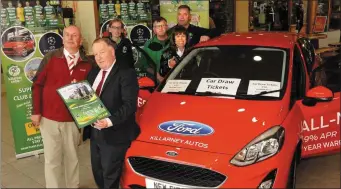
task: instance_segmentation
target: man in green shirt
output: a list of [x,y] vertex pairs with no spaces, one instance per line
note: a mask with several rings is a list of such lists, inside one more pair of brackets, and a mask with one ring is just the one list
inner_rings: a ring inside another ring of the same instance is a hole
[[113,2],[113,0],[109,0],[109,3],[107,4],[108,10],[109,19],[113,19],[116,18],[115,5]]
[[24,7],[25,23],[26,27],[34,27],[34,26],[35,22],[34,24],[33,13],[33,7],[30,6],[30,2],[28,1],[27,0],[25,4],[27,5]]
[[49,0],[48,2],[47,0],[46,5],[44,8],[45,12],[45,16],[46,20],[49,20],[54,18],[55,16],[55,11],[53,6],[51,6]]
[[8,2],[8,7],[6,9],[8,16],[9,21],[11,26],[15,25],[17,21],[16,8],[14,7],[13,6],[11,1]]
[[[153,23],[153,29],[154,35],[151,39],[146,42],[143,48],[143,49],[150,57],[156,65],[154,66],[156,66],[157,78],[158,82],[162,82],[163,78],[159,73],[160,65],[161,54],[162,56],[163,51],[169,47],[169,37],[167,34],[167,30],[168,28],[166,19],[162,17],[158,17],[160,18],[155,19]],[[142,60],[143,68],[148,72],[152,74],[154,73],[154,71],[148,63],[146,59],[147,58],[142,58]]]
[[40,4],[40,1],[36,1],[36,5],[34,7],[34,14],[36,25],[36,26],[41,27],[39,26],[43,26],[45,25],[42,20],[44,20],[44,18],[43,17],[45,16],[40,17],[42,16],[40,15],[43,15],[43,8]]
[[106,1],[102,0],[102,2],[99,6],[99,7],[100,23],[102,24],[106,22],[109,18],[108,9],[108,5],[104,2]]
[[1,2],[0,1],[1,11],[1,33],[9,27],[10,27],[10,24],[7,12],[5,8],[3,8],[3,6]]

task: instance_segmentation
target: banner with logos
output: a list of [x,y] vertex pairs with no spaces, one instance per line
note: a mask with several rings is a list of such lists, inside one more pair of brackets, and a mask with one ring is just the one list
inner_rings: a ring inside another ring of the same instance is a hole
[[188,5],[191,9],[191,24],[201,27],[205,28],[209,28],[209,1],[197,0],[164,0],[160,1],[160,12],[161,16],[165,18],[167,21],[169,29],[171,27],[172,27],[177,24],[177,10],[180,5]]
[[39,127],[34,127],[30,119],[32,107],[32,90],[31,92],[32,81],[37,71],[43,57],[47,53],[62,46],[62,37],[57,31],[51,30],[45,33],[35,32],[23,26],[12,26],[3,31],[1,37],[2,42],[1,51],[1,59],[3,72],[6,88],[6,95],[8,103],[15,146],[16,157],[20,158],[41,153],[43,152],[43,145],[40,133]]

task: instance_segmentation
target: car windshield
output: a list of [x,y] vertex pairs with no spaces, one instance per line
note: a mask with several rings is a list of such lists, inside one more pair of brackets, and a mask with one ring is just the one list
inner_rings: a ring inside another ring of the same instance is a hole
[[189,95],[212,96],[225,96],[233,98],[254,99],[281,99],[284,93],[287,74],[287,68],[289,56],[289,50],[279,48],[255,46],[245,46],[240,45],[236,46],[218,46],[197,48],[193,50],[174,68],[165,81],[161,83],[157,90],[162,93],[172,93]]
[[27,41],[27,38],[23,37],[13,37],[9,40],[12,42],[20,42]]

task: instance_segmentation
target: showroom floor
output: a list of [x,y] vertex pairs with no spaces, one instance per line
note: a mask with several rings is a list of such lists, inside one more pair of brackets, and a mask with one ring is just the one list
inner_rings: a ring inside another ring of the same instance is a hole
[[[1,188],[42,188],[45,186],[44,173],[44,155],[30,157],[17,160],[15,157],[14,144],[10,120],[8,108],[6,99],[4,95],[2,95],[1,102]],[[322,157],[305,160],[301,163],[298,169],[297,182],[297,187],[302,188],[340,188],[340,154],[330,156]],[[96,186],[93,179],[91,169],[89,149],[89,144],[88,142],[83,145],[81,145],[79,150],[80,164],[80,188],[95,188]]]

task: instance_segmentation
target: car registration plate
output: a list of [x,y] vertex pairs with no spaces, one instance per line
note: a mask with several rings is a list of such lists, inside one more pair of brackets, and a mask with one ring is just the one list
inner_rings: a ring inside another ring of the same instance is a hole
[[146,188],[164,189],[177,189],[188,188],[188,187],[180,185],[172,184],[173,183],[168,183],[160,181],[153,180],[145,178],[147,179],[145,179],[146,183]]

